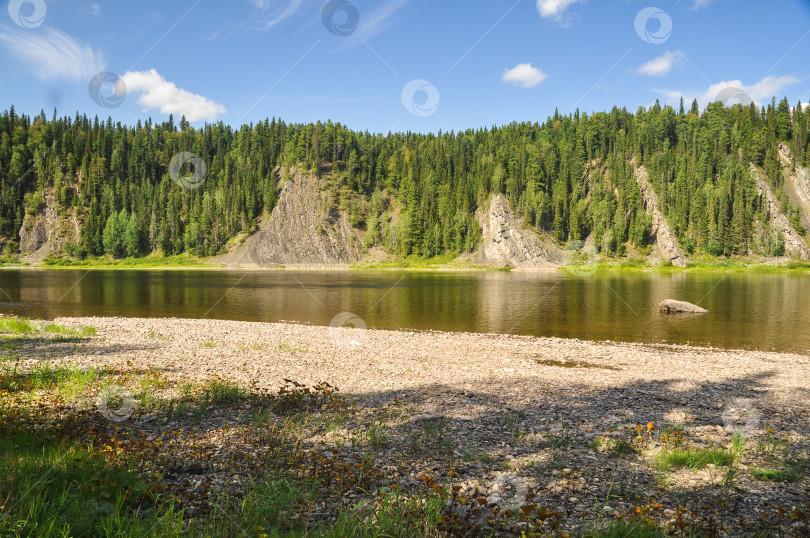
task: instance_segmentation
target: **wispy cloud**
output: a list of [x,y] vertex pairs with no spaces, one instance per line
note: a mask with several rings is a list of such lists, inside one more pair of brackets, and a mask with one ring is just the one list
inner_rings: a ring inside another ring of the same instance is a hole
[[551,19],[560,24],[567,27],[570,23],[571,19],[570,14],[567,13],[569,7],[574,4],[584,0],[536,0],[536,9],[543,18]]
[[361,9],[360,20],[357,30],[350,37],[346,38],[346,42],[347,46],[353,46],[365,42],[387,30],[395,21],[395,15],[407,4],[408,0],[388,0],[382,5],[369,13]]
[[674,51],[667,51],[662,55],[644,64],[638,68],[637,73],[647,76],[654,76],[661,77],[667,74],[674,68],[680,65],[683,59],[683,54],[678,50]]
[[101,8],[99,4],[93,3],[94,4],[90,4],[91,14],[99,16],[101,15]]
[[534,67],[529,63],[519,64],[511,69],[506,69],[501,80],[504,82],[518,85],[523,88],[529,88],[537,86],[545,80],[548,76],[541,69]]
[[783,89],[800,81],[794,75],[784,75],[779,77],[768,76],[755,83],[748,85],[739,80],[722,81],[711,85],[706,90],[684,91],[668,89],[659,89],[655,91],[663,96],[670,102],[677,102],[682,96],[686,102],[696,98],[701,106],[722,99],[721,92],[727,92],[731,89],[737,90],[733,93],[740,95],[746,95],[759,106],[771,100],[772,96],[779,99]]
[[157,108],[164,114],[184,115],[188,121],[192,122],[202,120],[214,120],[226,113],[226,108],[222,105],[200,95],[189,92],[164,79],[155,69],[145,71],[127,72],[122,77],[128,93],[139,93],[136,103],[147,108]]
[[696,10],[707,7],[708,6],[714,2],[716,0],[693,0],[692,6],[691,8],[692,10]]
[[101,53],[63,33],[43,24],[35,33],[15,27],[0,25],[0,44],[22,63],[36,76],[42,80],[89,80],[98,72],[105,68]]
[[281,3],[268,0],[248,0],[262,13],[254,24],[256,28],[262,31],[269,31],[280,23],[294,15],[300,10],[303,4],[303,0],[287,0]]

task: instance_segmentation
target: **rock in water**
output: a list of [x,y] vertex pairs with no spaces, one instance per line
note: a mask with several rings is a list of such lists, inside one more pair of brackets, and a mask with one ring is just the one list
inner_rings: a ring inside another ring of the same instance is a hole
[[660,303],[659,308],[661,312],[666,313],[707,313],[708,310],[688,302],[670,299],[666,299]]

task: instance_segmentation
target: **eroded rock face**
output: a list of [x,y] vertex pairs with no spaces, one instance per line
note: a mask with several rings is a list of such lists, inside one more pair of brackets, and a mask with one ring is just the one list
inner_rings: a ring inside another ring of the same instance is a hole
[[268,220],[263,223],[259,231],[218,261],[233,266],[324,265],[344,265],[358,262],[362,254],[359,232],[351,227],[347,216],[327,203],[319,179],[312,174],[294,170],[282,190],[277,204]]
[[555,268],[565,262],[562,252],[551,240],[544,240],[533,230],[523,226],[522,220],[516,216],[509,206],[509,202],[503,194],[497,194],[492,198],[486,211],[477,215],[482,228],[482,241],[476,261],[496,267],[512,266],[518,268]]
[[57,210],[57,202],[52,188],[47,188],[44,193],[45,204],[42,210],[34,215],[27,214],[24,218],[20,231],[20,251],[25,261],[35,263],[39,262],[49,254],[62,252],[67,243],[79,244],[81,234],[78,221],[73,210],[69,209],[66,217],[60,216]]
[[772,228],[776,231],[782,234],[785,242],[785,251],[790,255],[797,256],[805,260],[810,259],[810,251],[801,235],[796,231],[785,214],[780,209],[781,205],[779,201],[771,190],[769,186],[763,178],[755,165],[751,163],[750,167],[757,184],[758,193],[763,197],[767,205],[769,222]]
[[645,210],[652,218],[651,234],[654,238],[654,246],[663,260],[668,260],[675,266],[683,268],[686,264],[686,258],[675,236],[670,229],[667,220],[661,212],[654,190],[648,180],[648,174],[643,165],[636,169],[635,175],[639,186]]
[[699,314],[704,313],[708,313],[708,310],[688,302],[671,299],[666,299],[660,303],[659,308],[662,313],[694,313]]

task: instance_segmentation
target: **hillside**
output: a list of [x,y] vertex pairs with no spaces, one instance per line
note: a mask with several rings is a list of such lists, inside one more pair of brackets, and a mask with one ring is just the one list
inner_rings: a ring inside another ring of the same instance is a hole
[[655,105],[648,109],[554,115],[542,123],[514,123],[500,127],[435,134],[355,132],[337,123],[289,124],[275,118],[233,129],[220,123],[194,129],[184,119],[156,124],[151,119],[129,126],[76,117],[18,116],[12,107],[0,116],[0,244],[5,254],[28,256],[34,263],[49,254],[79,256],[144,256],[154,253],[211,256],[230,265],[346,265],[369,259],[448,256],[488,265],[539,268],[563,264],[567,253],[588,244],[601,258],[646,257],[649,262],[682,265],[694,257],[809,257],[810,185],[807,173],[810,118],[803,106],[773,101],[766,107],[712,104],[704,109]]

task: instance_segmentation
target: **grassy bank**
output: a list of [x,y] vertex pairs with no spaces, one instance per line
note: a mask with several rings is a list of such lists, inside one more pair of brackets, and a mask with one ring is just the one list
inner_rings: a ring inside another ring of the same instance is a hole
[[186,255],[162,256],[152,256],[133,258],[115,258],[111,256],[93,257],[81,259],[76,258],[48,256],[44,259],[41,266],[47,268],[80,268],[103,269],[146,269],[177,268],[217,268],[222,266],[212,264],[204,259]]
[[[670,264],[652,265],[643,259],[630,258],[618,259],[601,259],[596,262],[585,261],[566,264],[558,269],[576,275],[583,273],[589,275],[599,272],[705,273],[728,272],[777,273],[793,273],[800,274],[810,272],[810,261],[794,260],[777,264],[759,260],[711,258],[701,257],[688,262],[685,267],[677,267]],[[224,265],[212,263],[211,259],[182,255],[166,257],[156,255],[147,257],[118,259],[108,256],[79,259],[64,257],[46,257],[39,266],[48,269],[70,268],[109,269],[225,269]],[[466,260],[459,260],[448,255],[427,258],[416,256],[342,266],[319,267],[277,266],[267,269],[278,270],[326,269],[355,270],[469,271],[512,271],[514,267],[493,267],[478,265]],[[0,258],[0,268],[32,267],[15,257]]]

